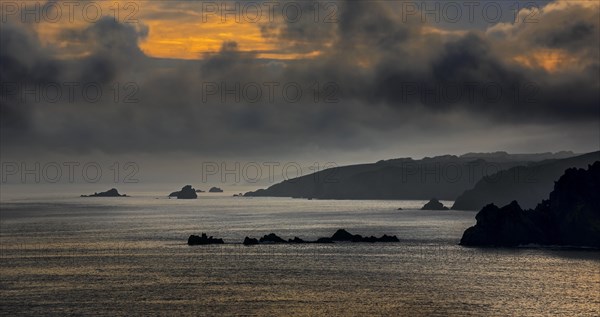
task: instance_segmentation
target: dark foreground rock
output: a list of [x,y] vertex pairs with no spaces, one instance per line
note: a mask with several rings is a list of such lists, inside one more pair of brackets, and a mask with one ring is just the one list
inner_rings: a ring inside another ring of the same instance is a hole
[[211,236],[209,237],[204,233],[203,232],[201,236],[194,235],[190,235],[188,239],[188,245],[200,245],[219,244],[224,244],[224,243],[223,239],[218,238],[214,238]]
[[600,182],[600,162],[596,162],[586,170],[574,168],[566,170],[563,176],[556,182],[548,200],[543,200],[534,210],[523,210],[516,201],[500,208],[492,204],[485,206],[476,216],[477,224],[465,231],[459,244],[469,246],[501,246],[510,247],[529,244],[567,246],[600,247]]
[[433,198],[420,209],[422,210],[449,210],[449,208],[445,207],[438,199],[434,198]]
[[169,195],[169,199],[171,197],[175,197],[178,199],[196,199],[198,196],[195,189],[190,185],[186,185],[179,191],[173,192]]
[[128,197],[127,195],[123,194],[119,194],[118,190],[114,188],[104,192],[96,193],[89,195],[81,195],[81,197]]
[[288,239],[287,241],[273,233],[266,235],[259,239],[257,239],[246,237],[243,243],[245,245],[268,244],[280,244],[287,243],[291,244],[298,243],[296,244],[309,243],[323,243],[346,242],[399,242],[399,239],[395,236],[389,236],[384,234],[383,236],[379,238],[372,236],[368,237],[364,237],[360,235],[355,235],[350,233],[344,229],[339,229],[330,237],[323,237],[313,241],[306,241],[295,236],[294,239]]

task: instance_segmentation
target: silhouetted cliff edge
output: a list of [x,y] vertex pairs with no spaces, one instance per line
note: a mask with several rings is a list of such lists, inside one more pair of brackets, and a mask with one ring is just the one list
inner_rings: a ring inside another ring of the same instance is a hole
[[503,170],[485,177],[478,181],[472,189],[467,190],[456,199],[452,209],[459,210],[479,210],[488,204],[492,203],[498,206],[508,205],[511,201],[516,200],[522,208],[534,208],[542,199],[546,199],[553,187],[554,182],[569,168],[584,168],[596,161],[600,160],[600,152],[594,152],[565,159],[551,160],[546,160],[524,166],[519,166],[511,168],[507,170]]
[[333,199],[414,199],[425,200],[434,197],[443,200],[454,200],[466,190],[471,188],[484,176],[494,172],[528,164],[549,158],[567,157],[574,154],[570,152],[549,153],[522,155],[514,155],[503,152],[495,153],[472,153],[461,156],[446,155],[416,160],[409,158],[402,158],[380,161],[376,163],[335,167],[281,182],[273,185],[268,188],[246,193],[245,196],[252,196]]
[[468,246],[515,246],[531,244],[550,245],[600,247],[600,182],[600,162],[597,161],[586,170],[573,168],[566,170],[563,176],[556,182],[548,200],[544,200],[533,210],[522,210],[518,203],[514,201],[500,209],[493,204],[486,205],[476,216],[477,224],[464,232],[460,244]]

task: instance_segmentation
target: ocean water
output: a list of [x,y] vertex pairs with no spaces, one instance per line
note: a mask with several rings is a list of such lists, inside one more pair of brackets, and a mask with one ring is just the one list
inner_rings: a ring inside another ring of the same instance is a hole
[[[86,198],[53,196],[40,199],[20,198],[4,199],[0,204],[0,315],[112,315],[276,316],[600,316],[600,251],[541,248],[489,249],[467,248],[458,245],[462,232],[475,222],[475,213],[462,211],[419,211],[425,201],[346,201],[269,198],[240,198],[213,196],[187,201],[161,198],[157,195],[146,194],[128,198]],[[273,232],[285,238],[313,239],[333,234],[339,227],[361,235],[396,234],[402,242],[376,244],[356,243],[242,246],[244,236],[258,237]],[[187,246],[187,236],[203,232],[225,239],[226,245]]]

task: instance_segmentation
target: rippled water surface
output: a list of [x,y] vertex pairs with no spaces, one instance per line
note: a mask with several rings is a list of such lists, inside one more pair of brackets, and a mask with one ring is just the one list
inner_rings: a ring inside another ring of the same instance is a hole
[[[63,315],[227,315],[312,316],[316,315],[391,316],[471,315],[494,316],[600,316],[600,251],[541,249],[487,249],[465,248],[457,245],[464,229],[474,224],[474,213],[457,211],[419,211],[424,201],[344,201],[214,197],[186,201],[142,196],[130,198],[51,198],[40,200],[10,200],[1,202],[0,225],[0,312],[1,316],[46,314]],[[395,234],[401,239],[400,243],[365,244],[361,243],[244,246],[240,244],[245,236],[258,237],[273,232],[285,238],[299,237],[309,239],[332,235],[339,227],[361,235]],[[203,232],[225,239],[226,245],[186,246],[187,236]]]

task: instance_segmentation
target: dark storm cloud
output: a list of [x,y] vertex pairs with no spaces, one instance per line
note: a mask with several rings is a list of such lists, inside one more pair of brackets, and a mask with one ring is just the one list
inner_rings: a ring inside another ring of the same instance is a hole
[[589,44],[589,41],[595,39],[593,36],[595,35],[594,29],[597,28],[592,24],[579,21],[573,21],[571,25],[565,26],[561,30],[557,30],[550,34],[546,34],[538,39],[537,43],[551,47],[555,47],[562,48],[568,45],[576,44],[580,47]]
[[[132,26],[124,25],[107,18],[100,21],[78,32],[65,32],[60,38],[82,43],[86,47],[88,52],[85,57],[72,60],[57,59],[50,48],[43,47],[30,24],[3,23],[0,33],[1,44],[0,55],[2,129],[2,145],[9,148],[13,143],[22,146],[55,146],[53,138],[76,151],[88,141],[87,136],[95,134],[94,129],[102,130],[102,126],[111,122],[119,122],[108,116],[104,122],[98,120],[85,127],[79,125],[81,117],[86,115],[92,107],[97,107],[99,112],[104,112],[103,108],[110,108],[110,105],[87,104],[81,93],[82,86],[89,84],[97,85],[104,91],[108,91],[121,72],[131,69],[145,58],[137,45],[137,40],[145,35],[144,31],[139,32]],[[90,114],[99,119],[107,113]],[[55,99],[58,90],[63,98]]]
[[[383,2],[339,2],[338,23],[277,23],[261,25],[264,37],[290,44],[282,50],[302,52],[320,51],[319,58],[289,61],[259,59],[255,53],[242,52],[236,41],[224,42],[220,51],[195,61],[174,61],[149,58],[137,46],[151,31],[142,25],[123,24],[107,18],[80,30],[62,33],[64,40],[86,48],[88,54],[68,60],[57,59],[50,48],[45,48],[26,26],[6,24],[0,29],[2,44],[0,55],[3,82],[16,82],[29,84],[74,81],[99,83],[105,94],[100,102],[92,103],[77,95],[74,101],[58,103],[19,101],[12,95],[2,99],[2,147],[17,150],[58,148],[82,152],[98,150],[110,153],[139,152],[184,152],[238,155],[300,151],[312,146],[330,149],[368,148],[395,141],[399,133],[413,127],[425,127],[419,135],[406,135],[411,141],[468,128],[477,120],[484,120],[490,128],[508,123],[553,125],[565,122],[585,126],[598,121],[599,86],[598,69],[598,39],[591,39],[598,31],[597,15],[575,7],[554,12],[541,24],[494,30],[494,34],[477,31],[445,34],[431,32],[424,23],[405,22]],[[514,62],[510,56],[532,53],[540,47],[562,49],[576,55],[582,69],[554,73]],[[435,91],[433,99],[427,91],[456,87],[466,96],[466,84],[476,84],[474,101],[464,97],[450,101]],[[283,95],[282,88],[290,83],[301,85],[303,95],[293,103]],[[492,101],[482,98],[483,87],[490,84],[502,87],[503,93]],[[555,24],[564,16],[578,15],[584,17],[567,28]],[[261,101],[251,101],[247,96],[238,96],[245,86],[253,97],[254,88],[260,87]],[[128,92],[135,92],[133,102],[123,102]],[[15,134],[27,136],[27,143],[14,139]],[[117,102],[113,95],[115,83],[119,89]],[[274,89],[273,100],[269,100],[269,88]],[[222,94],[224,90],[236,90],[234,94]],[[522,89],[516,97],[515,84]],[[126,83],[134,83],[135,87],[127,89]]]
[[598,7],[591,7],[571,5],[559,10],[552,10],[546,13],[543,18],[538,21],[534,27],[525,27],[521,25],[513,25],[510,32],[514,39],[521,42],[527,41],[532,45],[567,50],[571,52],[578,53],[593,51],[597,54],[598,50],[592,43],[597,43],[600,36],[599,24],[598,22],[599,16]]
[[[381,99],[390,106],[400,109],[413,106],[426,107],[433,111],[459,109],[465,109],[501,119],[519,122],[528,121],[597,120],[599,101],[597,92],[600,84],[598,69],[598,10],[575,7],[552,12],[535,24],[528,25],[513,39],[496,42],[483,33],[475,31],[444,41],[438,41],[435,35],[417,34],[425,25],[410,25],[411,32],[406,31],[407,24],[386,18],[390,15],[384,7],[377,13],[379,7],[363,3],[349,2],[340,19],[349,22],[340,24],[342,39],[333,58],[343,62],[348,47],[347,42],[357,38],[356,44],[368,43],[363,52],[367,56],[381,56],[373,65],[374,73],[369,76],[353,71],[357,67],[350,62],[339,67],[351,70],[345,74],[346,82],[364,82],[363,89],[353,89],[355,97],[367,102]],[[583,71],[568,72],[553,74],[514,63],[497,47],[521,43],[527,43],[527,50],[521,54],[532,54],[538,47],[549,47],[578,52],[579,62],[586,64]],[[431,41],[420,47],[410,46],[423,37],[432,37]],[[444,91],[456,95],[462,95],[462,98],[451,98],[444,95]],[[370,13],[361,14],[365,5],[369,6]],[[395,45],[380,45],[383,43],[394,43]],[[466,97],[471,93],[475,94],[473,98]],[[577,21],[576,16],[585,19]]]
[[427,107],[434,111],[461,108],[506,120],[519,122],[526,121],[585,120],[594,119],[598,109],[598,76],[593,71],[598,65],[591,65],[588,70],[577,74],[565,74],[563,79],[556,80],[545,72],[533,71],[518,65],[504,63],[494,52],[489,42],[476,33],[469,33],[458,40],[447,43],[437,48],[439,52],[438,56],[428,62],[428,67],[412,72],[394,67],[395,61],[378,66],[378,72],[373,81],[377,83],[374,95],[383,98],[393,107],[405,107],[411,104]]
[[31,116],[32,106],[20,102],[18,97],[21,87],[18,83],[29,83],[33,85],[50,81],[62,72],[63,68],[60,62],[49,57],[40,46],[32,30],[28,28],[19,28],[6,23],[0,30],[1,47],[0,52],[0,83],[2,83],[2,97],[0,101],[0,119],[3,139],[21,141],[31,128]]

